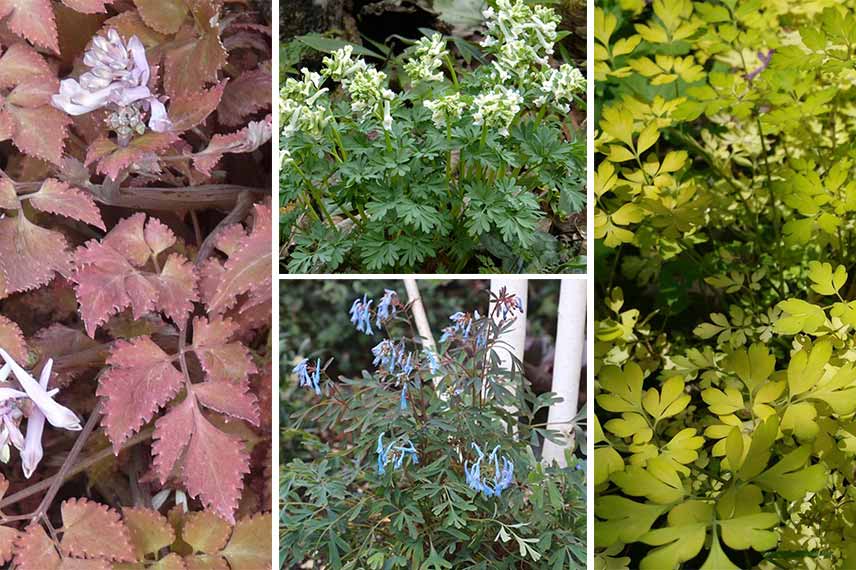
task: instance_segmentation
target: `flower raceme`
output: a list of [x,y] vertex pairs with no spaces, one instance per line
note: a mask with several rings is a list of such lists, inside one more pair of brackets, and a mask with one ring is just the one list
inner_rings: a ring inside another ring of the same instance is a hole
[[358,298],[354,300],[349,313],[351,317],[350,322],[355,325],[358,331],[370,336],[374,335],[371,325],[371,306],[374,300],[369,300],[365,294],[362,299]]
[[[499,453],[500,448],[498,444],[487,457],[474,441],[472,445],[478,456],[477,460],[470,465],[469,461],[465,461],[464,469],[468,486],[478,492],[482,493],[487,497],[499,497],[502,491],[510,487],[513,481],[514,464],[507,456],[501,456],[501,467]],[[481,469],[485,458],[488,460],[484,462],[485,470]]]
[[115,29],[110,29],[105,37],[96,35],[84,55],[83,62],[90,70],[81,75],[79,80],[68,78],[61,81],[59,93],[52,97],[52,105],[71,115],[81,115],[103,108],[108,108],[113,111],[107,118],[107,124],[121,137],[127,138],[134,132],[141,134],[146,130],[141,114],[149,112],[148,129],[157,132],[167,132],[172,126],[162,100],[152,94],[149,87],[150,71],[143,44],[137,36],[132,36],[126,44]]
[[441,34],[435,33],[428,37],[422,37],[415,45],[413,51],[414,58],[406,62],[403,67],[414,83],[422,81],[442,81],[444,76],[440,69],[443,62],[443,58],[448,56],[445,40]]
[[414,445],[409,438],[404,438],[404,444],[398,445],[398,439],[394,440],[384,447],[383,438],[386,432],[382,432],[378,437],[376,451],[378,455],[377,462],[377,468],[378,474],[383,475],[386,471],[386,467],[389,463],[393,463],[393,470],[399,470],[403,465],[405,458],[409,456],[413,464],[419,464],[419,458],[418,453]]
[[301,387],[306,387],[314,389],[316,395],[321,395],[320,382],[321,363],[320,358],[316,360],[316,362],[314,367],[310,372],[308,359],[304,359],[295,366],[292,371],[297,374],[298,380],[298,385]]
[[[57,428],[78,432],[82,427],[79,419],[73,411],[57,403],[53,398],[59,390],[47,390],[52,369],[53,359],[44,364],[38,382],[4,350],[0,347],[0,355],[5,363],[0,369],[0,447],[0,461],[8,462],[10,454],[9,443],[20,451],[22,459],[22,468],[26,477],[30,477],[43,457],[42,437],[45,421]],[[32,405],[28,419],[26,436],[22,435],[19,425],[24,416],[23,410],[28,402]],[[14,376],[21,389],[19,390],[8,385],[10,375]]]

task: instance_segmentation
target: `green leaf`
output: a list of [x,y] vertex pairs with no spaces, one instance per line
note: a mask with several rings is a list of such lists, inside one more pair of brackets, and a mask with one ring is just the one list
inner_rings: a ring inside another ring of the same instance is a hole
[[797,501],[802,499],[806,493],[818,491],[826,486],[827,470],[823,463],[805,467],[807,461],[811,454],[811,446],[804,445],[786,455],[775,465],[754,479],[757,484],[767,489],[775,492],[791,501]]
[[596,498],[595,509],[595,543],[598,547],[611,545],[617,543],[630,543],[638,541],[644,534],[648,532],[659,517],[667,510],[668,506],[646,503],[642,503],[623,497],[614,494]]
[[843,287],[847,280],[847,273],[844,265],[838,265],[834,272],[830,263],[823,263],[816,261],[809,262],[809,277],[813,282],[812,289],[822,295],[835,295]]
[[714,509],[712,504],[695,500],[685,502],[673,508],[668,514],[668,527],[652,530],[640,537],[640,541],[656,547],[649,552],[641,561],[640,570],[660,570],[678,568],[680,564],[695,557],[703,548],[705,541],[708,527],[713,521]]
[[352,46],[354,54],[372,57],[380,60],[385,59],[381,55],[360,45],[333,38],[329,38],[318,34],[308,34],[295,37],[294,40],[300,42],[313,49],[326,53],[331,53],[346,46]]

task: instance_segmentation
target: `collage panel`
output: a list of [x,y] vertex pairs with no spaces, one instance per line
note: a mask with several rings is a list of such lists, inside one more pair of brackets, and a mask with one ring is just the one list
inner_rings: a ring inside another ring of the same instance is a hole
[[490,279],[289,279],[280,281],[280,326],[279,555],[282,570],[309,568],[449,568],[502,569],[585,568],[587,547],[586,370],[585,336],[587,285],[585,279],[524,279],[501,277]]
[[215,0],[63,1],[34,0],[0,5],[0,358],[0,568],[20,570],[271,570],[273,566],[273,443],[272,242],[272,13],[252,4]]
[[533,3],[522,0],[403,2],[330,0],[321,4],[307,0],[289,0],[280,25],[280,271],[284,273],[557,274],[586,272],[587,105],[586,4],[578,0]]
[[596,569],[798,570],[856,568],[853,417],[856,412],[854,242],[853,44],[856,39],[856,11],[852,2],[833,0],[819,2],[655,0],[651,1],[603,0],[594,13],[596,98],[595,249],[595,423],[594,456]]

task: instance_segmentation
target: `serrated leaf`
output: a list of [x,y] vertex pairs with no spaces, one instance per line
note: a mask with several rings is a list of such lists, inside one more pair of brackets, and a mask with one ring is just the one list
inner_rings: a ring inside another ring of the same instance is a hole
[[122,511],[125,524],[128,529],[131,541],[134,546],[138,559],[143,559],[146,555],[155,553],[171,545],[175,539],[175,533],[173,528],[165,517],[158,512],[150,509],[125,507]]
[[173,125],[172,130],[178,133],[190,129],[203,122],[219,105],[228,81],[225,80],[207,90],[203,90],[199,92],[176,97],[170,102],[169,115]]
[[0,0],[0,19],[7,18],[6,25],[16,34],[35,44],[59,54],[59,49],[57,29],[52,7],[49,0]]
[[88,148],[85,161],[86,167],[97,162],[97,171],[114,180],[118,179],[120,172],[145,159],[156,157],[158,153],[168,148],[178,140],[177,134],[170,132],[161,133],[155,132],[148,132],[143,135],[135,138],[125,147],[120,147],[110,140],[102,137],[93,142]]
[[188,440],[193,430],[195,401],[191,398],[187,398],[178,404],[172,407],[170,411],[156,421],[153,437],[154,441],[152,448],[154,457],[153,466],[162,484],[166,483],[187,446]]
[[241,342],[231,340],[238,331],[238,325],[231,319],[196,317],[193,322],[193,348],[211,382],[230,382],[245,387],[250,374],[258,372],[249,351]]
[[186,19],[189,12],[187,5],[184,0],[134,0],[134,3],[137,7],[140,15],[145,23],[154,29],[164,34],[173,34],[178,31],[182,24]]
[[272,567],[271,553],[272,547],[272,536],[270,530],[273,524],[273,518],[271,514],[267,513],[240,520],[235,527],[231,538],[221,553],[229,562],[231,570],[245,570],[268,569]]
[[197,409],[194,415],[194,430],[186,451],[183,480],[190,495],[198,498],[209,508],[226,519],[230,524],[234,524],[234,514],[237,508],[243,486],[243,476],[249,472],[249,457],[246,452],[242,441],[219,430],[206,419]]
[[11,125],[11,138],[16,147],[28,155],[61,165],[65,140],[68,134],[68,126],[72,121],[70,117],[61,111],[46,104],[36,107],[24,107],[7,103],[0,115],[0,120]]
[[7,293],[11,293],[30,290],[49,283],[56,273],[69,275],[71,267],[71,256],[67,249],[65,238],[60,233],[43,228],[32,223],[20,212],[19,215],[0,219],[0,272],[4,274]]
[[231,527],[226,521],[212,512],[204,511],[189,513],[186,517],[182,532],[182,539],[193,548],[195,552],[199,552],[207,554],[216,554],[225,547],[231,533]]
[[264,109],[270,109],[272,105],[271,92],[272,74],[269,66],[262,64],[258,68],[244,72],[226,85],[217,112],[218,122],[227,127],[234,127],[242,124],[246,118]]
[[148,337],[137,337],[130,342],[119,341],[112,347],[107,369],[101,377],[97,392],[100,397],[105,398],[103,425],[117,455],[125,441],[151,419],[157,410],[174,397],[183,385],[183,375],[173,364],[173,357],[167,354]]
[[201,91],[207,84],[216,82],[218,78],[217,72],[225,65],[227,56],[226,51],[220,40],[219,33],[219,25],[205,31],[200,37],[188,34],[181,37],[183,43],[178,47],[167,52],[165,58],[164,84],[167,92],[171,97],[185,96]]
[[83,499],[71,499],[62,503],[61,508],[64,530],[61,545],[64,552],[73,556],[89,557],[128,562],[135,560],[133,550],[128,531],[117,512],[100,504]]
[[16,544],[15,561],[17,565],[17,570],[58,570],[61,562],[60,555],[56,550],[53,543],[43,528],[40,524],[31,524],[19,536]]
[[259,414],[258,401],[255,395],[249,392],[244,388],[234,384],[221,382],[206,382],[193,385],[193,392],[200,404],[210,409],[248,422],[254,425],[259,426]]
[[51,81],[55,80],[54,73],[41,55],[25,43],[21,42],[9,46],[0,59],[0,88],[6,88],[14,86],[24,81],[35,79],[47,79]]
[[17,324],[0,313],[0,348],[4,349],[12,358],[18,362],[27,362],[27,345],[22,332],[20,328]]
[[34,194],[28,196],[28,200],[33,207],[41,211],[60,215],[84,222],[106,231],[99,209],[90,195],[56,179],[48,178],[43,183],[39,190]]
[[238,295],[247,294],[258,302],[267,303],[271,294],[272,254],[271,243],[271,210],[269,206],[256,204],[253,227],[249,235],[241,240],[235,252],[229,257],[224,266],[224,270],[213,293],[207,301],[209,313],[213,315],[221,315],[235,303]]

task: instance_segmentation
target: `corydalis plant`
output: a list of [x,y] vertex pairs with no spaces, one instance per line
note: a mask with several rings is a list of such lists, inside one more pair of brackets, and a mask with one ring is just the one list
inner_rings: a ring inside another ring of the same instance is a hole
[[372,271],[444,267],[455,270],[505,264],[509,271],[519,271],[524,265],[569,262],[567,242],[557,241],[558,227],[583,206],[584,141],[576,136],[578,125],[568,112],[581,106],[586,83],[582,73],[568,62],[557,66],[553,58],[555,42],[565,35],[557,31],[558,16],[550,9],[505,1],[486,13],[488,28],[482,65],[471,68],[454,60],[480,50],[474,45],[462,53],[454,53],[447,38],[436,32],[423,37],[393,63],[399,73],[375,68],[348,44],[324,58],[320,70],[301,69],[299,76],[286,78],[280,92],[283,202],[287,216],[289,270],[299,272],[345,267]]
[[[536,399],[524,387],[520,395],[511,394],[506,383],[521,379],[519,362],[510,372],[496,364],[505,348],[500,338],[522,313],[521,302],[507,292],[493,298],[497,319],[462,311],[451,320],[459,327],[435,348],[423,347],[412,328],[411,306],[402,302],[392,289],[373,299],[363,294],[354,301],[356,334],[365,335],[363,323],[371,323],[380,342],[374,347],[375,369],[354,377],[342,372],[335,381],[323,374],[320,398],[309,386],[289,430],[299,430],[307,421],[318,425],[307,436],[308,446],[317,455],[310,464],[304,456],[282,466],[281,553],[288,567],[308,560],[340,567],[371,559],[399,569],[422,567],[427,560],[441,560],[455,568],[465,566],[478,557],[486,567],[504,570],[578,566],[585,557],[585,547],[578,548],[584,533],[585,510],[579,498],[584,497],[585,475],[573,467],[562,469],[540,467],[527,442],[540,430],[530,424],[536,409],[552,401],[549,394]],[[506,410],[513,404],[525,420],[521,423]],[[519,437],[512,437],[509,422],[517,425]],[[323,537],[329,539],[324,548],[316,546]],[[505,548],[506,541],[514,541],[516,548]]]

